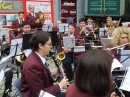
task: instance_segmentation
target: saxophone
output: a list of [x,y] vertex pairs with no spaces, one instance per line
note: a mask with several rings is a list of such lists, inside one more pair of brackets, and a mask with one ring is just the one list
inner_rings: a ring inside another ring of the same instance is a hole
[[40,11],[38,13],[38,18],[41,24],[43,25],[45,20],[44,17],[43,13]]

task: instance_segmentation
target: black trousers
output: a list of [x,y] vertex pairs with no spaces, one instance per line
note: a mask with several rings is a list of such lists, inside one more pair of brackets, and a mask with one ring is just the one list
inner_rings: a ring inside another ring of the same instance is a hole
[[58,94],[57,93],[56,97],[65,97],[65,93],[63,92],[62,92]]
[[5,92],[8,88],[10,93],[11,91],[12,83],[13,73],[12,69],[11,69],[5,72],[5,90],[4,88]]
[[68,55],[67,54],[64,60],[63,59],[63,64],[65,71],[67,77],[70,82],[73,78],[73,75],[72,68],[71,64],[74,63],[74,68],[75,70],[78,64],[79,60],[80,59],[74,58],[74,59],[73,61],[73,57]]

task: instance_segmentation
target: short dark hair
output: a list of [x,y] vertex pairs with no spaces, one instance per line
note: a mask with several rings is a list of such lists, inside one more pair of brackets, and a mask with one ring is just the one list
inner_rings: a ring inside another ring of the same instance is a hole
[[70,25],[74,27],[75,29],[76,27],[75,23],[69,23],[68,26],[69,28]]
[[91,94],[92,95],[98,96],[102,96],[107,95],[108,92],[109,94],[112,89],[112,84],[113,86],[112,82],[113,84],[111,73],[111,65],[113,60],[113,56],[112,55],[109,51],[105,50],[93,49],[88,51],[87,51],[84,55],[80,60],[76,71],[75,78],[75,84],[77,88],[78,89],[83,92],[87,92]]
[[86,22],[84,18],[80,18],[79,20],[79,24],[81,22]]
[[23,21],[22,23],[22,27],[24,27],[26,25],[30,25],[31,27],[31,24],[27,21]]
[[31,37],[29,42],[30,46],[30,47],[32,50],[33,51],[37,51],[39,47],[40,46],[38,46],[40,42],[42,45],[46,45],[45,44],[49,39],[50,37],[51,39],[51,35],[49,33],[42,31],[35,31],[37,32],[33,33],[32,37]]
[[19,14],[17,15],[24,14],[24,13],[25,12],[21,11],[17,13]]

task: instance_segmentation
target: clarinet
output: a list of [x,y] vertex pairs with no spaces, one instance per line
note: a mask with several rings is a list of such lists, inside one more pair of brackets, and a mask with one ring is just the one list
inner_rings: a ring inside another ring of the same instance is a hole
[[118,88],[116,83],[114,81],[115,88],[116,89],[114,89],[116,94],[120,97],[124,97],[122,95],[122,91],[118,90],[120,89]]
[[[60,72],[63,78],[64,76],[65,78],[65,74],[63,70],[62,72],[63,68],[58,65],[57,60],[55,57],[54,52],[52,51],[50,51],[51,58],[52,58],[56,66]],[[68,84],[67,87],[69,86]]]

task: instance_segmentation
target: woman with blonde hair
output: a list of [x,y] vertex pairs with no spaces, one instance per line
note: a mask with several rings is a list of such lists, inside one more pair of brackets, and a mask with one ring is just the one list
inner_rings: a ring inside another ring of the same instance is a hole
[[[109,48],[112,48],[118,46],[123,45],[129,42],[130,42],[130,30],[128,28],[124,27],[120,27],[116,28],[113,32],[112,35],[113,39],[112,37],[112,42],[113,43],[106,45],[105,49],[106,47],[109,51]],[[119,48],[114,48],[116,49],[111,50],[112,54],[114,55],[116,59],[120,61],[120,56],[119,55],[122,50],[130,50],[130,45],[129,44],[124,46],[123,46]]]

